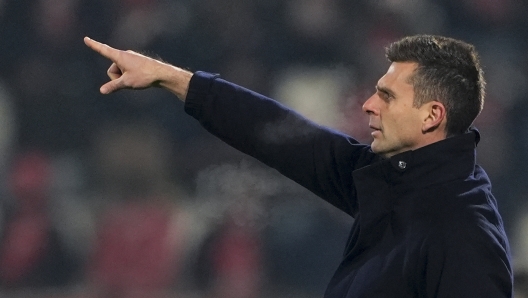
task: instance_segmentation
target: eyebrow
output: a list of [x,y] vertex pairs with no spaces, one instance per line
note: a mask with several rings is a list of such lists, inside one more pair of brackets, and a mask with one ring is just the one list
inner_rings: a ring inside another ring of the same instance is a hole
[[376,90],[380,92],[385,93],[393,97],[396,97],[394,92],[390,89],[386,87],[381,87],[383,86],[376,85]]

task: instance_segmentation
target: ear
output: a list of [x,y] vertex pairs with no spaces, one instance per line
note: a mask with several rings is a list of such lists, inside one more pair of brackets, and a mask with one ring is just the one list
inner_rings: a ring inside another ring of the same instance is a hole
[[423,105],[425,117],[422,123],[422,132],[425,133],[433,131],[439,129],[445,130],[446,120],[447,122],[446,111],[445,107],[442,102],[436,101],[431,101]]

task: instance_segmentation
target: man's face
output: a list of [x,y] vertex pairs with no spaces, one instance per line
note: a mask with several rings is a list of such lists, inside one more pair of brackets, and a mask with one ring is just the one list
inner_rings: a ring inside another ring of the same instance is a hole
[[417,67],[417,63],[405,62],[393,62],[387,72],[378,82],[376,88],[376,92],[363,104],[363,110],[369,114],[369,125],[373,130],[372,134],[373,140],[371,145],[372,151],[386,158],[402,152],[415,149],[423,145],[422,121],[425,115],[422,109],[413,107],[414,93],[413,85],[409,82],[409,78]]

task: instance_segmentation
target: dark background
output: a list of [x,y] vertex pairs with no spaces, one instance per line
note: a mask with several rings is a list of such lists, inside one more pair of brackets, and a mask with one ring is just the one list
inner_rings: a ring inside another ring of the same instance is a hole
[[87,48],[82,40],[85,35],[121,49],[133,49],[185,68],[220,73],[222,77],[282,101],[317,122],[328,125],[369,143],[369,128],[361,107],[388,66],[382,48],[403,36],[422,33],[447,35],[474,43],[480,54],[488,83],[485,109],[475,123],[481,132],[478,161],[489,173],[512,246],[519,283],[518,297],[522,297],[523,275],[528,266],[528,131],[528,18],[528,2],[519,0],[223,0],[0,0],[0,290],[8,297],[321,297],[343,250],[351,220],[311,194],[252,159],[235,151],[208,134],[183,112],[183,103],[163,90],[124,91],[104,97],[97,92],[105,81],[109,62]]

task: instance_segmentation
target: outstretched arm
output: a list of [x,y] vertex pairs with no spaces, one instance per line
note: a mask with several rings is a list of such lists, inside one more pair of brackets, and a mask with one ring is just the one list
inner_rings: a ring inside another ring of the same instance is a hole
[[107,72],[110,81],[100,87],[101,94],[108,94],[121,89],[143,89],[151,87],[161,87],[170,91],[183,101],[184,101],[187,95],[190,79],[194,75],[190,72],[163,62],[143,55],[133,51],[125,51],[116,49],[87,37],[83,39],[87,46],[113,62]]
[[355,140],[338,132],[319,126],[278,102],[272,99],[224,80],[215,75],[202,72],[192,73],[132,51],[121,51],[85,37],[85,43],[91,48],[113,62],[108,71],[111,81],[101,86],[101,93],[106,94],[122,89],[142,89],[155,86],[166,88],[185,101],[185,111],[200,122],[204,128],[231,146],[276,169],[283,174],[349,214],[357,214],[357,205],[355,201],[355,188],[352,182],[352,171],[372,163],[378,157],[370,151],[368,146],[360,144]]

